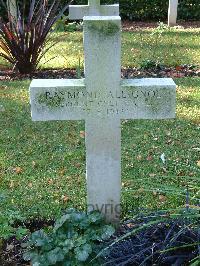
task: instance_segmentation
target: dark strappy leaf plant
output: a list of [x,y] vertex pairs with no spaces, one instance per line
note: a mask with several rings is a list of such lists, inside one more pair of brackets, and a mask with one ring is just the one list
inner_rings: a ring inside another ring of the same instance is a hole
[[[61,9],[60,8],[60,0],[49,1],[47,0],[30,0],[27,12],[27,1],[23,1],[22,5],[18,5],[17,15],[17,19],[13,19],[12,15],[8,11],[8,21],[4,21],[4,20],[0,18],[0,57],[2,57],[10,63],[22,74],[27,74],[31,73],[35,71],[41,59],[44,55],[56,42],[49,39],[49,34],[51,31],[53,24],[61,17],[68,7],[69,2],[73,2],[68,0],[68,4]],[[4,1],[0,0],[1,6],[4,6]]]

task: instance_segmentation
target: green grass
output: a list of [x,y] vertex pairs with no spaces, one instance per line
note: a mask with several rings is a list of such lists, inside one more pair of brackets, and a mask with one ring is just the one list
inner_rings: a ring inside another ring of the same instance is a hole
[[[42,216],[43,217],[57,217],[63,208],[72,207],[84,209],[86,205],[85,158],[85,152],[84,139],[80,137],[80,131],[84,131],[84,121],[74,122],[31,122],[28,88],[30,81],[16,81],[14,82],[0,82],[0,100],[6,111],[0,113],[0,209],[2,213],[8,209],[18,210],[27,218]],[[197,204],[200,198],[200,168],[197,163],[200,159],[200,78],[183,78],[175,80],[178,85],[177,118],[172,120],[156,121],[122,121],[122,201],[123,217],[131,215],[128,211],[138,207],[158,209],[173,208],[184,206],[187,185],[189,187],[191,204]],[[167,160],[167,164],[163,165],[160,156],[165,153]]]
[[[133,32],[122,32],[122,66],[127,67],[140,66],[142,61],[148,59],[156,61],[156,60],[165,65],[170,66],[174,66],[182,64],[192,64],[196,65],[200,63],[199,43],[200,43],[200,29],[172,29],[170,30],[166,30],[159,36],[151,30],[143,29]],[[73,33],[58,33],[53,35],[53,38],[58,39],[59,43],[48,52],[41,62],[40,67],[43,68],[76,68],[79,64],[79,58],[80,58],[83,66],[83,37],[81,32],[75,32]],[[7,63],[0,61],[0,65]]]
[[[6,209],[18,210],[27,218],[40,216],[52,218],[60,214],[61,210],[70,207],[85,209],[86,203],[85,158],[85,152],[84,139],[80,137],[80,131],[84,131],[84,122],[39,122],[35,123],[31,121],[28,88],[30,81],[0,82],[0,102],[6,110],[0,114],[0,210],[3,214]],[[200,197],[200,101],[200,78],[183,78],[175,80],[178,85],[177,96],[177,118],[172,120],[156,121],[137,120],[133,121],[122,121],[122,204],[123,218],[132,214],[128,211],[139,207],[157,209],[173,208],[184,206],[185,202],[186,188],[189,187],[191,205],[198,204]],[[166,65],[171,66],[183,64],[200,64],[200,54],[199,50],[200,36],[200,29],[174,29],[166,31],[160,36],[152,34],[152,30],[143,29],[139,31],[122,33],[122,67],[139,67],[143,60],[156,60]],[[83,56],[82,33],[76,32],[74,33],[55,33],[53,37],[60,40],[59,44],[49,51],[41,63],[40,68],[77,68],[80,57],[83,66]],[[159,156],[164,153],[168,162],[164,166]],[[0,64],[7,63],[0,60]]]

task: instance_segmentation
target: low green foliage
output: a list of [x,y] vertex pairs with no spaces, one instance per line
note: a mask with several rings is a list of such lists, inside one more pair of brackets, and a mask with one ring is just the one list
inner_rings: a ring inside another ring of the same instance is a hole
[[142,69],[146,70],[156,68],[158,67],[159,63],[155,62],[157,61],[146,59],[148,60],[143,60],[141,63],[141,67],[140,65],[141,69]]
[[0,241],[1,239],[5,240],[8,239],[13,236],[14,236],[18,239],[20,239],[27,234],[28,230],[25,227],[21,226],[16,227],[15,224],[17,222],[23,222],[24,220],[24,218],[16,211],[8,210],[3,213],[0,213]]
[[[33,233],[28,241],[24,246],[29,249],[24,255],[24,260],[31,260],[33,266],[36,265],[46,266],[51,265],[74,266],[89,265],[92,258],[93,259],[102,247],[103,241],[107,240],[116,232],[112,226],[105,224],[101,214],[97,212],[93,212],[88,214],[71,209],[70,208],[61,218],[57,220],[53,229],[48,232],[41,230]],[[94,261],[91,265],[99,265],[99,259],[95,264]]]
[[66,16],[62,16],[62,18],[61,18],[54,24],[53,29],[57,32],[70,32],[81,31],[83,28],[83,23],[81,22],[69,22],[68,17]]

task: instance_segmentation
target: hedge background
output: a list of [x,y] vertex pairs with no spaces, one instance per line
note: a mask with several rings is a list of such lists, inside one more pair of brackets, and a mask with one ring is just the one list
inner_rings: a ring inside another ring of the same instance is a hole
[[[169,0],[116,0],[118,1],[110,0],[103,0],[100,2],[105,3],[119,3],[120,5],[120,12],[123,19],[138,20],[153,20],[157,21],[162,20],[162,21],[167,20],[168,12],[168,8]],[[179,0],[178,13],[178,19],[187,20],[200,20],[200,0]],[[74,3],[79,4],[86,4],[88,0],[75,0]]]
[[[123,19],[137,20],[144,21],[152,21],[150,20],[157,21],[167,21],[168,6],[169,0],[101,0],[102,3],[109,3],[111,4],[116,3],[120,3],[120,12]],[[178,13],[178,19],[187,20],[200,20],[200,0],[179,0]],[[74,0],[74,4],[87,4],[88,0]],[[5,11],[2,7],[2,4],[0,4],[0,16],[5,15]],[[62,0],[62,3],[65,4],[68,0]],[[29,3],[29,0],[23,0],[28,3]]]

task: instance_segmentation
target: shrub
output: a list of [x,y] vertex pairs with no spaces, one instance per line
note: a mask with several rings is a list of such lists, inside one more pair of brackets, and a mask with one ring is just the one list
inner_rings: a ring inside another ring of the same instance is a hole
[[[101,214],[97,212],[93,212],[87,215],[87,214],[70,209],[61,218],[57,220],[53,229],[48,232],[41,230],[33,233],[30,237],[29,241],[23,246],[27,248],[27,250],[24,255],[24,260],[31,260],[33,265],[60,265],[73,266],[90,265],[90,262],[96,255],[102,247],[103,241],[107,240],[114,234],[114,227],[105,224]],[[99,258],[97,262],[92,262],[91,266],[99,265]]]
[[20,222],[22,225],[24,221],[24,219],[17,211],[9,210],[8,210],[4,213],[0,213],[0,239],[6,240],[14,236],[18,239],[19,239],[26,235],[28,231],[25,227],[21,226],[17,227],[15,225],[16,222]]
[[[138,20],[142,21],[147,20],[151,20],[160,21],[167,20],[168,8],[168,6],[169,0],[103,0],[100,2],[105,3],[110,3],[108,4],[117,3],[117,1],[120,5],[120,13],[123,19]],[[199,20],[200,18],[200,4],[199,0],[179,0],[178,13],[178,17],[179,19],[190,20]],[[88,0],[75,0],[73,4],[86,4]]]
[[25,8],[21,13],[18,7],[18,20],[14,22],[9,14],[8,18],[10,23],[7,23],[1,19],[0,22],[0,56],[2,57],[12,64],[20,73],[25,74],[35,71],[41,59],[48,50],[55,44],[55,40],[51,43],[48,36],[54,23],[62,16],[63,12],[67,9],[68,5],[67,5],[60,11],[58,11],[59,7],[60,1],[55,1],[49,5],[47,0],[43,0],[31,0],[29,8],[28,16],[26,17],[26,12]]

